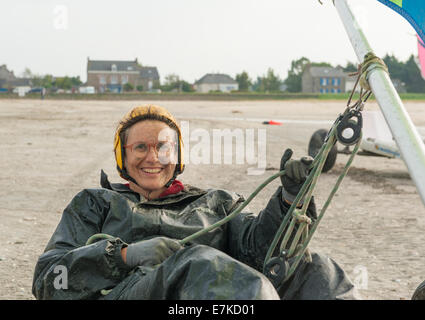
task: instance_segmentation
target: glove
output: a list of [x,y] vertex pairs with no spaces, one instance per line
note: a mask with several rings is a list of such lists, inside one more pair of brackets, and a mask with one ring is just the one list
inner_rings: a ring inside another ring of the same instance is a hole
[[[280,177],[283,186],[282,193],[284,198],[289,201],[293,202],[305,181],[310,172],[310,167],[313,162],[313,158],[309,156],[302,157],[300,160],[290,160],[293,153],[292,149],[287,149],[284,153],[281,159],[280,170],[285,170],[285,174]],[[300,204],[303,203],[301,199]]]
[[161,263],[177,251],[182,248],[182,247],[177,240],[172,239],[165,237],[156,237],[156,238],[145,240],[131,244],[127,248],[126,258],[126,262],[130,267],[143,266],[154,266]]

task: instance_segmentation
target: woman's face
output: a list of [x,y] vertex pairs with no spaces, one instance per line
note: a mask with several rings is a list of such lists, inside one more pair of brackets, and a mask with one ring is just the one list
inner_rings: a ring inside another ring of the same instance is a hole
[[176,165],[178,141],[176,131],[170,128],[166,123],[155,120],[145,120],[136,123],[129,128],[125,149],[125,166],[129,175],[136,180],[138,185],[146,194],[155,191],[161,191],[167,182],[172,178]]

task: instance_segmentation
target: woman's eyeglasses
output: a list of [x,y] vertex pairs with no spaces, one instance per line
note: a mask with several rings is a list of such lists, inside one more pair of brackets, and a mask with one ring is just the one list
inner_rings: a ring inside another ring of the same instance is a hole
[[166,141],[162,142],[159,142],[151,144],[150,143],[140,142],[136,142],[128,145],[124,145],[124,148],[130,148],[131,152],[133,152],[136,156],[141,157],[145,157],[149,152],[151,148],[155,148],[154,149],[158,157],[165,157],[163,156],[169,157],[174,149],[176,142],[173,142]]

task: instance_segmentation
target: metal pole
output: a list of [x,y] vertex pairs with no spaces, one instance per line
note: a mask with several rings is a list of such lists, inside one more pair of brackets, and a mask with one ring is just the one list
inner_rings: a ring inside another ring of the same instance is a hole
[[[417,130],[405,109],[402,102],[387,73],[379,68],[370,71],[369,84],[371,88],[400,151],[401,155],[414,182],[424,205],[425,205],[425,146]],[[334,0],[334,4],[343,23],[350,40],[358,58],[359,62],[363,62],[365,54],[372,50],[365,36],[349,7],[346,0]]]

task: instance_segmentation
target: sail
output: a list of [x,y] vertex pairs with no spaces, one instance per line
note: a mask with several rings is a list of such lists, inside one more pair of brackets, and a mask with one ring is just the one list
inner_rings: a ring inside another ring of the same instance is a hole
[[422,78],[425,80],[425,45],[424,43],[418,35],[418,56],[419,64],[421,71]]
[[377,0],[380,2],[394,10],[403,16],[414,28],[424,44],[425,42],[425,0]]

